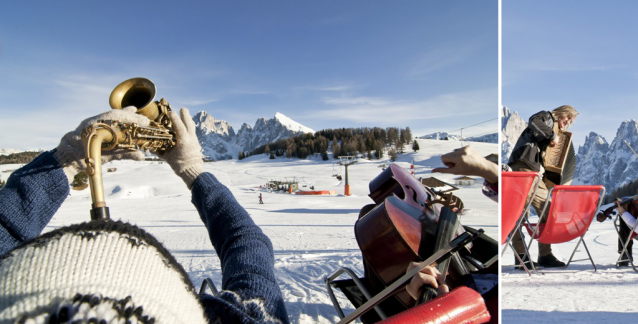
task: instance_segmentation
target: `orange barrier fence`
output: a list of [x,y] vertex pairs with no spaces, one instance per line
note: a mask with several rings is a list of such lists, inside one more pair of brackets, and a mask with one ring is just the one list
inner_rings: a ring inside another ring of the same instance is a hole
[[335,195],[337,194],[336,191],[330,191],[327,190],[323,191],[298,191],[294,194],[301,195]]

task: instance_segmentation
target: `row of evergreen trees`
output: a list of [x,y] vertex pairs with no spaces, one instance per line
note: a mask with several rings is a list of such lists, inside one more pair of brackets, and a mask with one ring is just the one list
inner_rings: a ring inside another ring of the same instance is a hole
[[32,151],[28,152],[24,152],[14,153],[7,155],[0,155],[0,164],[25,164],[30,162],[36,157],[42,153],[43,152],[37,152]]
[[267,154],[273,159],[277,157],[297,158],[304,159],[317,154],[325,160],[329,159],[327,152],[332,151],[333,158],[337,159],[341,156],[365,155],[370,159],[382,159],[386,147],[391,147],[389,155],[393,148],[399,153],[403,153],[403,146],[412,142],[412,134],[409,127],[403,128],[390,127],[386,128],[375,127],[373,128],[348,128],[321,130],[313,134],[309,133],[267,144],[256,149],[249,153],[240,152],[239,156],[240,160],[246,157],[257,154]]
[[[26,164],[32,161],[32,160],[43,152],[20,152],[18,153],[14,153],[6,155],[0,155],[0,164]],[[0,188],[3,188],[6,184],[6,180],[0,179]]]
[[610,192],[612,193],[607,194],[604,199],[604,204],[611,203],[617,198],[628,196],[633,196],[638,194],[638,179],[615,189]]

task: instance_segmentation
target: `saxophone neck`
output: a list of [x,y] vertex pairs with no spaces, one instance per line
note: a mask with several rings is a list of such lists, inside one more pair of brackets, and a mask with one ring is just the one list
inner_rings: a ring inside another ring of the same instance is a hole
[[101,154],[104,142],[113,146],[113,143],[117,144],[117,137],[116,130],[104,123],[97,123],[86,128],[82,135],[83,142],[85,150],[85,155],[86,171],[88,178],[92,201],[91,220],[106,220],[110,219],[104,196],[104,192],[102,178],[102,167]]

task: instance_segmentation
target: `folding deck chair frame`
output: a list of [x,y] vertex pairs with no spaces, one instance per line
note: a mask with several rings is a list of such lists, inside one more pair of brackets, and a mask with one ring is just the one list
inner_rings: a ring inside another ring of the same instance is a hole
[[[528,193],[526,197],[526,202],[523,203],[523,208],[521,212],[516,214],[520,214],[514,227],[510,231],[506,240],[505,245],[501,253],[501,257],[503,256],[509,245],[515,257],[530,277],[531,273],[513,246],[511,242],[513,238],[513,234],[517,231],[523,236],[522,227],[523,222],[530,223],[528,215],[534,195],[535,195],[541,180],[540,173],[536,172],[509,171],[500,173],[502,177],[501,181],[504,181],[506,177],[512,176],[524,178],[533,178],[532,183],[528,190]],[[524,258],[530,261],[530,254],[527,245],[523,243],[525,250]],[[532,271],[536,272],[535,266],[531,262]],[[507,195],[503,191],[502,196]],[[503,217],[503,211],[501,211],[501,217]],[[529,193],[531,190],[531,196]],[[503,196],[503,202],[505,199]]]
[[[592,221],[595,216],[595,214],[600,208],[605,192],[605,188],[602,186],[577,186],[557,185],[549,190],[547,198],[542,211],[540,215],[544,214],[547,207],[550,202],[550,198],[553,198],[553,192],[565,189],[565,190],[574,189],[580,187],[589,187],[597,189],[600,191],[598,197],[597,207],[592,212]],[[572,261],[583,261],[588,259],[572,260],[581,242],[584,246],[591,263],[594,268],[595,273],[597,270],[596,266],[586,245],[584,238],[588,230],[588,227],[579,238],[578,242],[565,266],[560,268],[567,268]],[[528,245],[527,246],[527,252],[535,239],[538,240],[536,236],[539,232],[539,228],[544,227],[545,224],[540,222],[540,217],[539,215],[539,221],[533,226],[534,224],[529,225],[527,229],[531,237]],[[550,214],[547,215],[547,220],[548,222],[554,208],[550,207]]]
[[[330,298],[332,302],[334,307],[337,312],[340,319],[344,319],[345,315],[335,295],[331,285],[333,282],[343,274],[348,275],[353,281],[353,282],[367,300],[370,300],[373,296],[370,294],[362,280],[349,268],[345,267],[342,267],[328,277],[324,278],[324,281]],[[373,307],[377,314],[382,320],[387,318],[385,313],[378,304],[377,306]]]
[[[425,267],[436,262],[441,262],[453,256],[461,249],[484,233],[483,229],[480,229],[474,233],[465,232],[448,243],[425,260],[420,264],[408,271],[403,275],[374,296],[371,296],[367,291],[363,282],[359,280],[356,274],[348,268],[343,267],[328,277],[324,278],[325,283],[331,299],[341,319],[338,323],[348,323],[360,317],[365,313],[374,308],[377,313],[380,317],[386,317],[381,310],[377,308],[379,304],[402,289],[413,277]],[[366,301],[360,306],[356,306],[356,310],[345,317],[334,295],[331,285],[335,280],[344,273],[349,275],[353,280],[356,286],[360,289],[363,294],[364,290]],[[464,307],[460,311],[461,313],[471,308]]]
[[202,294],[206,292],[206,288],[208,287],[212,293],[213,296],[216,296],[219,292],[212,280],[209,278],[205,278],[200,288],[199,294]]
[[[635,230],[638,225],[638,219],[634,224],[634,226],[630,228],[630,232],[625,242],[623,243],[622,250],[616,262],[616,267],[619,268],[620,266],[620,262],[627,261],[630,263],[634,271],[638,272],[638,270],[633,262],[633,258],[624,259],[622,255],[629,255],[626,254],[628,247],[630,241],[636,237],[636,233]],[[619,214],[618,212],[614,220],[614,226],[618,235],[618,239],[621,240],[620,233],[620,223],[618,222],[623,222],[620,212]]]

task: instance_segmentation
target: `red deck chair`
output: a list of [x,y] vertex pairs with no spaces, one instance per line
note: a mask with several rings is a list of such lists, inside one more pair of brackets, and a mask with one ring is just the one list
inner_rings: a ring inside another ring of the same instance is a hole
[[[509,246],[520,263],[530,276],[530,271],[525,265],[511,243],[512,238],[514,231],[521,231],[521,225],[526,218],[526,215],[531,205],[532,199],[526,203],[528,197],[531,191],[533,198],[540,181],[540,176],[538,172],[501,172],[501,190],[502,194],[501,209],[501,245],[505,245],[500,256],[504,254],[508,246]],[[526,252],[527,258],[529,261],[529,253],[526,246]]]
[[[553,244],[569,242],[576,238],[580,238],[576,246],[564,268],[569,265],[581,241],[596,272],[597,269],[594,262],[583,239],[596,213],[600,207],[605,191],[604,187],[600,185],[582,185],[578,186],[564,185],[555,185],[547,195],[552,197],[551,204],[547,218],[547,222],[543,224],[525,224],[531,238],[527,247],[530,247],[534,239],[541,243],[548,244]],[[549,196],[541,214],[543,215],[550,200]]]

